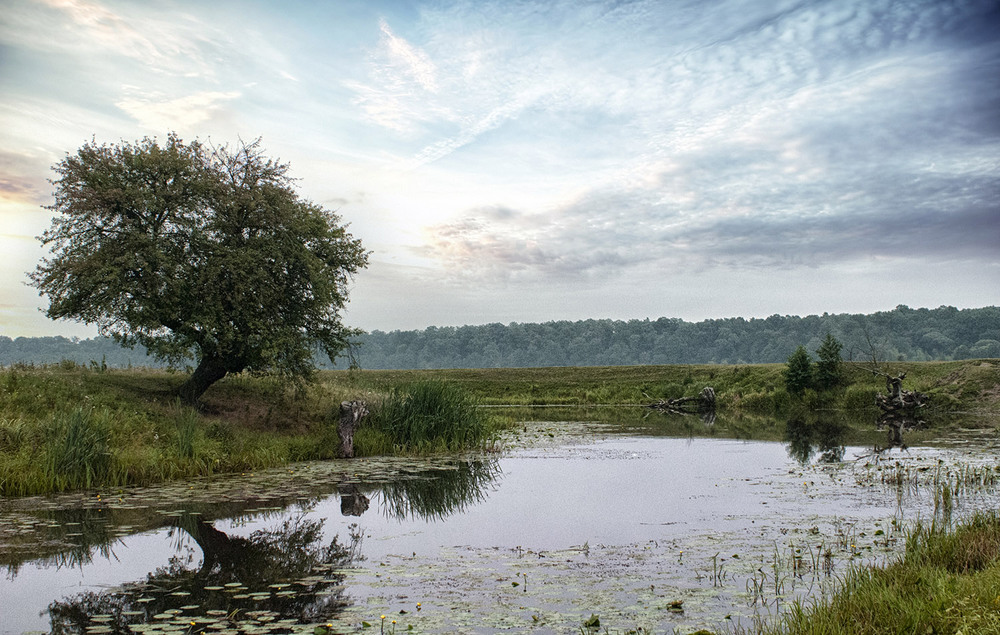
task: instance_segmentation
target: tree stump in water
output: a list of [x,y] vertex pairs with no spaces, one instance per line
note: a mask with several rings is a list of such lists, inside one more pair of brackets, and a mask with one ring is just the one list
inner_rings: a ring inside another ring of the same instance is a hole
[[340,456],[344,458],[354,458],[353,436],[363,417],[367,415],[368,411],[364,401],[343,401],[340,406],[340,417],[338,427],[338,431],[341,443],[340,452]]
[[877,422],[877,429],[888,428],[888,435],[887,442],[889,447],[906,447],[902,437],[902,431],[920,426],[923,422],[918,419],[916,414],[917,410],[925,406],[927,399],[927,395],[916,391],[904,390],[901,385],[906,376],[905,371],[894,376],[880,370],[872,370],[873,374],[884,376],[886,383],[887,395],[876,393],[876,405],[881,409],[881,414]]

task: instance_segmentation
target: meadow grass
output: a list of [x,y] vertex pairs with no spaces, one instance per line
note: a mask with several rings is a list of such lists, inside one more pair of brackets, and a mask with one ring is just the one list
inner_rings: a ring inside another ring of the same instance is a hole
[[796,603],[773,625],[757,624],[752,629],[738,628],[737,633],[758,633],[770,635],[810,635],[926,633],[947,634],[1000,633],[1000,514],[995,511],[978,514],[949,532],[936,525],[917,525],[908,535],[905,554],[901,560],[886,567],[853,569],[849,572],[840,590],[831,597],[808,605]]
[[290,386],[271,378],[233,377],[222,380],[204,399],[203,413],[180,405],[173,395],[184,376],[157,370],[101,370],[65,363],[46,367],[14,367],[0,370],[0,496],[21,496],[95,487],[121,487],[216,473],[254,470],[294,461],[333,458],[339,446],[335,426],[331,424],[330,405],[349,395],[327,384]]
[[[844,362],[844,384],[831,391],[819,393],[809,389],[801,399],[791,397],[784,388],[784,364],[567,367],[500,369],[452,369],[323,371],[318,375],[322,383],[384,393],[393,387],[425,380],[441,381],[459,385],[482,405],[560,405],[647,404],[657,400],[697,395],[704,386],[712,386],[716,391],[719,409],[751,414],[782,415],[801,405],[811,409],[843,409],[876,411],[874,394],[886,391],[884,379],[874,376],[866,363]],[[905,371],[904,388],[930,394],[932,409],[976,411],[981,410],[996,411],[1000,402],[1000,360],[965,360],[952,362],[902,362],[883,365],[883,369],[894,374]]]

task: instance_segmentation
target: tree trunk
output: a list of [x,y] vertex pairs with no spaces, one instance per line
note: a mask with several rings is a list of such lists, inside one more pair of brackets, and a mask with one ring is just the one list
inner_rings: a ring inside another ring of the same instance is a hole
[[338,431],[341,443],[340,454],[341,458],[353,458],[354,454],[353,443],[353,436],[362,418],[368,414],[368,412],[365,402],[361,401],[343,401],[340,406],[340,418],[338,426]]
[[211,385],[224,377],[228,372],[226,366],[221,359],[213,357],[203,357],[198,366],[187,381],[178,388],[178,394],[182,402],[190,406],[197,406],[197,401]]

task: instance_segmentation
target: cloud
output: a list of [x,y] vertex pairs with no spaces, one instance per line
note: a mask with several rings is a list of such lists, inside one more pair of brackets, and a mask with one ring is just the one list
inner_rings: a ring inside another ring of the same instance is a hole
[[133,118],[143,127],[154,131],[179,130],[187,129],[212,118],[225,109],[227,103],[240,97],[241,93],[233,91],[223,92],[207,91],[172,99],[166,99],[159,95],[127,97],[117,102],[116,106]]
[[380,46],[387,63],[383,65],[383,72],[394,75],[401,84],[404,76],[414,81],[423,89],[432,93],[437,91],[436,69],[434,64],[425,52],[413,46],[404,39],[396,36],[383,18],[380,22],[380,30],[383,36]]
[[182,77],[215,78],[214,64],[210,61],[224,56],[222,52],[228,44],[226,39],[185,13],[150,11],[145,5],[130,5],[114,9],[107,3],[91,0],[39,0],[36,4],[15,0],[7,9],[5,17],[10,22],[2,29],[4,41],[23,47],[61,52],[72,57],[80,56],[89,64],[101,64],[109,59],[122,58],[131,60],[141,67],[142,72]]
[[436,107],[428,106],[425,95],[438,92],[437,68],[428,54],[394,33],[386,21],[381,19],[379,25],[381,35],[378,45],[369,58],[371,81],[367,84],[350,81],[344,83],[356,94],[355,103],[360,106],[370,120],[381,126],[401,132],[405,132],[426,121],[448,116]]

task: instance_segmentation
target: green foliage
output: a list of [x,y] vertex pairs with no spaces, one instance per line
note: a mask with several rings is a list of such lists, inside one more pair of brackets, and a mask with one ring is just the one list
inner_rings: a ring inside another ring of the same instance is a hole
[[692,322],[671,318],[651,320],[604,320],[560,321],[532,324],[520,323],[454,327],[430,327],[421,331],[374,331],[362,337],[357,359],[365,369],[530,367],[638,365],[784,363],[790,350],[803,343],[813,351],[827,333],[836,333],[844,360],[864,359],[868,350],[866,333],[884,343],[884,359],[919,361],[995,357],[1000,336],[1000,306],[958,310],[952,307],[913,310],[901,305],[894,310],[869,314],[826,314],[801,317],[776,315],[763,319],[726,318]]
[[819,390],[830,390],[839,386],[843,382],[842,371],[842,361],[841,352],[844,346],[828,332],[823,342],[817,350],[817,359],[814,376],[815,387]]
[[339,222],[337,215],[297,196],[286,165],[264,157],[258,142],[208,149],[196,141],[187,145],[172,133],[162,146],[154,139],[111,146],[88,143],[56,165],[55,220],[41,240],[53,253],[31,275],[32,284],[49,297],[48,317],[77,319],[98,325],[102,333],[127,346],[141,345],[158,358],[175,363],[195,355],[199,367],[179,392],[190,403],[225,374],[246,371],[279,373],[287,377],[305,377],[311,372],[317,347],[335,357],[358,332],[343,326],[338,313],[346,303],[349,277],[367,264],[367,253]]
[[394,445],[405,449],[416,450],[438,448],[457,449],[473,447],[491,437],[494,429],[489,419],[464,390],[451,383],[436,381],[421,381],[402,388],[395,388],[379,403],[371,406],[370,420],[367,425],[384,434]]
[[841,404],[845,409],[856,410],[871,409],[875,408],[875,397],[879,389],[871,384],[852,384],[846,388]]
[[812,365],[812,360],[805,347],[800,345],[788,359],[784,373],[786,390],[791,394],[798,396],[802,396],[806,389],[811,385],[813,380]]
[[176,419],[177,439],[176,448],[178,456],[187,459],[191,459],[195,458],[196,452],[196,442],[199,431],[199,417],[197,413],[193,408],[179,407],[179,412]]
[[333,458],[337,447],[336,431],[325,423],[326,403],[343,400],[347,395],[331,387],[313,385],[302,395],[289,388],[278,394],[272,380],[238,377],[222,380],[205,405],[216,414],[211,417],[178,405],[173,394],[181,378],[161,371],[114,371],[59,364],[51,367],[0,369],[0,496],[44,494],[71,489],[117,487],[230,471],[244,471],[280,465],[288,461]]

